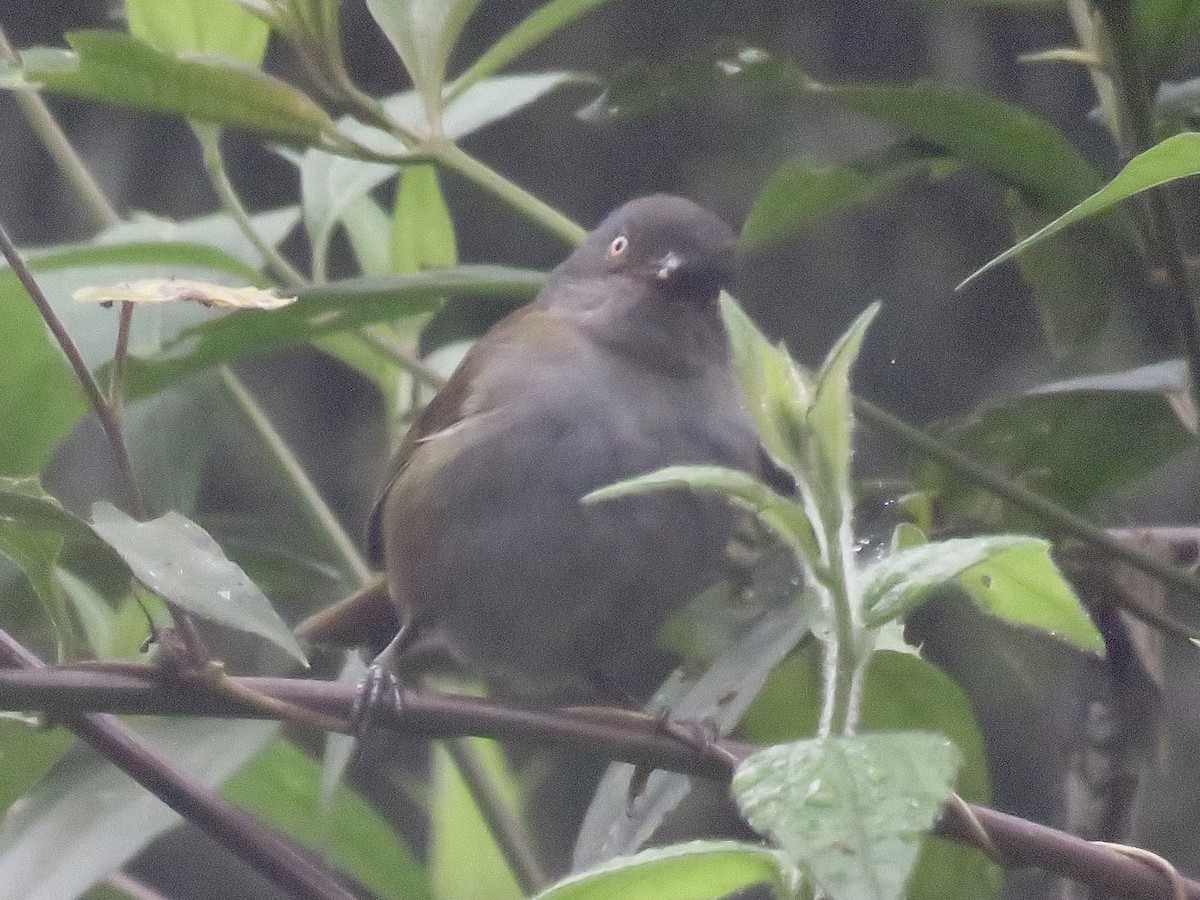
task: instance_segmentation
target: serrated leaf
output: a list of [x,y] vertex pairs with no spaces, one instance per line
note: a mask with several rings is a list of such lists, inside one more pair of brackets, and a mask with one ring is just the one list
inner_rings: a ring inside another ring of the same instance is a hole
[[248,66],[215,58],[176,58],[119,32],[99,30],[70,31],[64,36],[75,52],[71,67],[64,67],[61,58],[46,66],[42,56],[22,53],[24,80],[48,91],[81,98],[115,103],[140,109],[244,130],[303,145],[324,145],[337,136],[334,124],[324,110],[298,89]]
[[843,498],[847,509],[849,502],[849,476],[852,447],[853,417],[849,378],[850,370],[858,355],[868,327],[881,308],[881,303],[876,302],[859,315],[830,351],[817,376],[815,396],[806,416],[806,422],[822,451],[824,472],[810,474],[810,479],[816,480],[818,474],[826,475],[828,479],[822,479],[824,490]]
[[321,856],[331,866],[346,873],[375,896],[395,900],[423,900],[432,896],[424,870],[386,821],[363,799],[344,786],[335,792],[330,807],[323,809],[319,802],[321,772],[311,758],[282,738],[276,738],[225,783],[221,793],[229,800],[259,815],[266,823]]
[[[72,756],[71,764],[58,766],[11,808],[0,824],[0,883],[6,896],[25,900],[62,900],[77,897],[95,882],[118,870],[150,841],[181,821],[179,815],[106,759],[90,752]],[[142,720],[137,725],[137,734],[181,772],[212,789],[256,753],[279,728],[276,722],[244,720]]]
[[261,65],[270,32],[265,22],[231,0],[125,0],[125,12],[131,34],[157,49],[175,55],[191,51],[214,53],[253,65]]
[[702,493],[718,493],[739,506],[752,512],[784,541],[808,559],[818,558],[819,552],[815,532],[802,507],[795,502],[778,494],[762,482],[745,472],[718,466],[690,465],[675,465],[600,488],[586,495],[581,502],[589,503],[665,490],[683,488]]
[[959,582],[981,608],[993,615],[1015,624],[1039,629],[1084,651],[1103,655],[1105,647],[1103,639],[1069,584],[1058,569],[1050,555],[1051,544],[1038,540],[1000,550],[960,574]]
[[545,273],[497,266],[469,265],[446,269],[432,270],[415,275],[386,277],[363,276],[298,291],[299,302],[274,312],[241,311],[183,330],[159,355],[130,359],[126,375],[127,396],[134,397],[157,391],[180,378],[213,366],[267,350],[295,345],[371,323],[424,315],[439,309],[444,297],[510,297],[524,299],[534,296],[544,282]]
[[841,900],[900,900],[917,856],[921,836],[928,831],[950,794],[961,756],[946,737],[923,733],[879,733],[859,736],[813,739],[767,748],[742,761],[735,773],[731,788],[750,826],[775,840],[794,863],[810,872],[818,887]]
[[551,0],[536,9],[523,20],[500,38],[461,75],[450,86],[447,91],[448,98],[453,99],[475,84],[498,71],[514,59],[545,40],[550,36],[592,10],[604,5],[610,0]]
[[138,580],[153,592],[191,613],[238,630],[255,634],[277,645],[303,664],[307,664],[303,651],[288,627],[241,568],[227,558],[219,546],[204,529],[175,511],[148,522],[138,522],[111,505],[101,502],[93,507],[93,529],[122,556]]
[[960,288],[996,266],[1081,220],[1110,210],[1124,200],[1139,193],[1170,181],[1200,173],[1200,133],[1190,132],[1172,136],[1135,157],[1108,183],[1058,217],[991,260],[963,280]]
[[571,875],[536,896],[536,900],[607,900],[614,897],[630,900],[716,900],[759,884],[768,884],[783,892],[792,892],[801,880],[799,874],[777,852],[757,845],[727,841],[707,840],[648,849],[633,855],[616,858],[588,871]]

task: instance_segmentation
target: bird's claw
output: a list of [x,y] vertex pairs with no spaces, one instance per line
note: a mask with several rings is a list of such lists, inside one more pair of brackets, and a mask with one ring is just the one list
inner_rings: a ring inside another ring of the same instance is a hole
[[359,685],[350,719],[351,731],[361,749],[372,729],[376,727],[384,714],[397,714],[403,710],[403,686],[398,677],[385,665],[377,661],[369,666],[363,680]]

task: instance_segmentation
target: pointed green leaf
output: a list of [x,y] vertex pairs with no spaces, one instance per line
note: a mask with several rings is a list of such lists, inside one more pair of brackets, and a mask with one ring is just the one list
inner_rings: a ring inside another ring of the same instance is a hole
[[692,465],[675,465],[598,489],[585,496],[581,502],[589,503],[665,490],[682,488],[701,493],[718,493],[737,505],[752,512],[783,540],[809,560],[819,558],[818,545],[813,528],[800,505],[778,494],[762,482],[745,472],[716,466]]
[[960,288],[994,267],[1081,220],[1109,210],[1122,201],[1138,193],[1179,178],[1200,174],[1200,133],[1190,132],[1172,136],[1135,157],[1106,185],[1049,223],[988,262],[974,272],[960,284]]
[[261,65],[270,31],[265,22],[231,0],[126,0],[125,8],[130,34],[159,50],[174,55],[192,51],[218,54],[252,65]]
[[24,82],[43,86],[48,91],[86,99],[106,101],[148,111],[236,128],[304,145],[323,145],[336,135],[333,120],[303,92],[252,67],[216,58],[175,58],[129,36],[114,31],[88,30],[67,32],[66,39],[75,52],[70,58],[57,57],[47,65],[43,54],[22,53]]
[[1005,551],[1021,547],[1045,547],[1045,542],[1039,539],[1017,535],[991,535],[933,542],[890,553],[880,560],[866,567],[862,574],[863,603],[866,624],[873,627],[909,615],[938,587],[972,567]]
[[1104,654],[1104,641],[1069,584],[1058,569],[1050,554],[1051,546],[1047,541],[1037,540],[1018,544],[990,555],[960,574],[959,582],[981,608],[993,615],[1015,624],[1039,629],[1084,651]]
[[453,221],[444,199],[436,170],[432,165],[409,166],[401,175],[396,196],[392,232],[392,246],[391,269],[395,273],[410,274],[429,269],[454,267],[458,262],[457,245]]
[[448,88],[448,98],[453,99],[478,82],[500,70],[513,60],[590,11],[610,1],[608,0],[551,0],[535,10],[498,40]]
[[431,123],[439,119],[442,106],[442,90],[450,55],[466,22],[478,4],[480,0],[367,0],[367,7],[381,29],[392,43],[409,74],[415,90],[421,97]]
[[299,301],[281,309],[268,312],[249,310],[236,312],[185,330],[158,355],[130,360],[126,379],[127,395],[134,397],[157,391],[183,376],[259,352],[294,345],[375,322],[428,314],[439,308],[444,297],[509,297],[523,299],[531,298],[545,281],[545,273],[496,266],[468,265],[405,276],[353,278],[299,291]]
[[[822,485],[827,491],[848,497],[853,424],[852,397],[850,390],[850,370],[858,355],[868,327],[881,308],[881,303],[876,302],[861,313],[830,351],[817,377],[816,393],[806,418],[806,423],[822,451],[824,473],[830,478]],[[814,481],[819,473],[811,473],[809,478]]]
[[717,900],[759,884],[772,885],[780,895],[792,896],[800,880],[800,874],[777,852],[757,845],[727,841],[705,840],[649,849],[630,856],[618,857],[591,870],[571,875],[536,896],[535,900],[606,900],[617,897],[627,900]]
[[153,592],[193,614],[267,639],[307,665],[304,654],[292,632],[241,568],[227,558],[219,546],[204,529],[175,512],[147,522],[138,522],[111,505],[103,502],[93,506],[93,529],[119,553],[133,571],[138,580]]
[[731,789],[751,827],[776,841],[796,864],[810,872],[818,887],[839,900],[900,900],[917,857],[921,836],[929,830],[951,792],[960,757],[952,742],[939,735],[900,732],[806,740],[767,748],[742,761],[735,773]]

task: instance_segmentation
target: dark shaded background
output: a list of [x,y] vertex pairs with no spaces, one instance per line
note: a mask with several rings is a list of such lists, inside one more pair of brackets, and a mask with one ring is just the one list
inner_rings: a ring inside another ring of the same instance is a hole
[[[1010,243],[1001,188],[981,175],[962,172],[939,182],[914,181],[751,260],[734,291],[766,331],[784,339],[802,361],[815,362],[867,302],[885,301],[856,373],[859,392],[919,423],[967,410],[983,397],[1033,384],[1059,372],[1044,348],[1029,290],[1009,266],[956,295],[954,284]],[[929,76],[999,95],[1048,118],[1108,174],[1117,166],[1105,131],[1086,117],[1095,100],[1083,69],[1015,63],[1017,53],[1073,43],[1065,13],[1052,7],[974,8],[966,4],[843,0],[712,2],[689,0],[616,0],[521,59],[515,70],[577,69],[609,76],[630,62],[670,59],[730,37],[792,58],[818,78],[905,82]],[[863,117],[817,105],[777,104],[725,92],[633,121],[597,127],[573,116],[595,90],[565,90],[468,140],[470,150],[550,204],[589,226],[628,197],[662,190],[688,195],[740,224],[766,176],[799,152],[845,157],[885,143],[889,133]],[[1021,637],[1016,653],[1036,691],[963,652],[957,636],[983,626],[968,614],[934,610],[922,622],[927,646],[968,688],[987,733],[999,807],[1052,823],[1059,817],[1061,757],[1087,670],[1050,643]],[[386,454],[378,399],[364,381],[322,355],[300,352],[272,356],[242,370],[350,529],[361,527]],[[98,106],[50,98],[64,126],[118,209],[184,218],[217,208],[190,133],[181,123]],[[24,247],[88,238],[88,223],[8,95],[0,94],[0,216]],[[551,267],[566,253],[563,245],[470,184],[449,175],[443,179],[458,230],[463,261]],[[63,30],[111,24],[108,2],[8,0],[0,6],[0,22],[14,45],[59,44]],[[364,90],[385,95],[407,86],[394,54],[359,0],[346,0],[342,19],[349,67]],[[233,177],[251,210],[270,209],[296,200],[294,169],[251,139],[231,133],[225,140]],[[202,506],[212,517],[272,502],[254,462],[238,458],[234,437],[209,465]],[[537,0],[489,1],[469,23],[457,59],[469,60],[538,4]],[[1149,520],[1188,520],[1196,499],[1187,472],[1179,468],[1125,512]],[[61,491],[81,504],[105,489],[89,466],[88,427],[83,427],[54,465]],[[1195,861],[1189,808],[1150,814],[1148,836],[1182,865]],[[860,460],[867,471],[896,469],[899,451],[868,436]],[[447,313],[436,332],[477,331],[501,309]],[[237,896],[241,867],[221,866],[228,889],[210,881],[196,896]],[[158,852],[195,854],[195,837],[175,835],[159,842]],[[1012,880],[1011,897],[1033,896],[1045,886],[1037,877]],[[297,80],[275,46],[267,68]],[[1166,349],[1151,342],[1136,351],[1150,361]]]

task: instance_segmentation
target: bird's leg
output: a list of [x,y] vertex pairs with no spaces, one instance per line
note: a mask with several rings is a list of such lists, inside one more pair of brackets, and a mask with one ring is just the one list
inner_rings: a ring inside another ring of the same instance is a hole
[[359,687],[351,717],[351,730],[361,746],[375,725],[381,712],[385,708],[398,713],[403,707],[403,687],[397,674],[400,659],[416,637],[416,630],[411,623],[405,623],[388,645],[375,657]]

